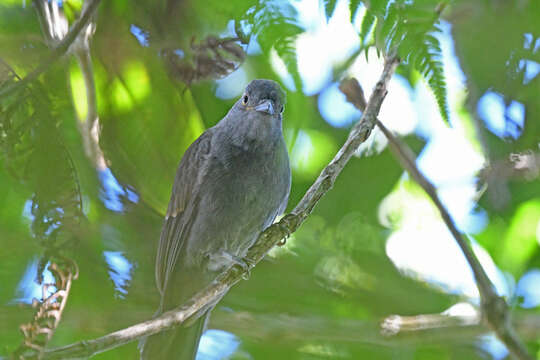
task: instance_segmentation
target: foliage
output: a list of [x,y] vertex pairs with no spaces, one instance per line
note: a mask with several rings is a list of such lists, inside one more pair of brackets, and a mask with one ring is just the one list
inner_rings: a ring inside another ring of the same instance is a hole
[[[441,60],[441,50],[439,41],[435,35],[441,30],[438,26],[440,12],[445,6],[444,2],[425,0],[421,1],[391,0],[373,0],[366,3],[366,11],[362,21],[359,35],[362,41],[365,52],[372,46],[385,53],[397,52],[406,65],[420,72],[427,80],[435,96],[442,117],[448,122],[448,110],[445,80]],[[358,9],[353,7],[351,1],[351,14],[355,13]]]
[[[32,234],[46,251],[45,257],[41,259],[42,267],[49,261],[51,256],[60,255],[60,250],[73,246],[73,236],[82,217],[82,200],[77,173],[70,155],[58,131],[58,124],[50,109],[52,101],[38,83],[22,89],[20,93],[13,97],[4,98],[4,102],[0,106],[0,147],[6,169],[19,181],[27,185],[33,193],[27,204],[26,214],[32,221]],[[4,72],[7,76],[1,86],[9,86],[20,78],[7,66]]]

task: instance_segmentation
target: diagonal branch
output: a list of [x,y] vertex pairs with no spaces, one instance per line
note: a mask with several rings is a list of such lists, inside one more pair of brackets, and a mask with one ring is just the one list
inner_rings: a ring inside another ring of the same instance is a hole
[[[250,264],[257,264],[276,245],[285,237],[296,231],[309,215],[323,195],[331,189],[336,179],[355,152],[360,144],[368,138],[375,124],[377,115],[387,92],[387,85],[397,66],[399,60],[394,56],[390,56],[385,62],[384,70],[371,96],[361,119],[352,129],[347,140],[332,160],[323,170],[312,186],[308,190],[297,206],[277,223],[271,226],[261,233],[254,246],[249,249],[246,259]],[[109,334],[99,338],[79,342],[59,348],[48,350],[45,354],[44,359],[65,359],[87,357],[109,350],[137,339],[170,329],[181,324],[207,305],[214,302],[232,286],[240,281],[245,274],[244,270],[237,266],[233,266],[216,279],[213,283],[197,294],[186,304],[174,310],[167,312],[156,318]]]
[[[435,187],[419,170],[415,162],[415,156],[411,149],[398,138],[393,135],[377,118],[376,120],[377,125],[388,139],[390,148],[402,166],[424,190],[428,194],[438,209],[442,218],[458,244],[472,270],[480,294],[482,315],[487,324],[507,347],[510,352],[518,359],[533,360],[516,334],[511,324],[509,308],[505,300],[497,294],[493,285],[482,266],[476,257],[469,243],[457,228],[449,213],[439,198]],[[348,100],[360,110],[365,110],[362,106],[364,102],[362,89],[355,79],[349,79],[347,88],[341,88]]]
[[101,0],[88,0],[88,6],[85,6],[81,15],[74,23],[70,30],[62,40],[41,63],[38,67],[31,72],[25,77],[19,81],[8,86],[0,90],[0,97],[4,97],[14,92],[23,87],[35,79],[44,72],[58,59],[65,54],[76,39],[89,22],[98,6]]

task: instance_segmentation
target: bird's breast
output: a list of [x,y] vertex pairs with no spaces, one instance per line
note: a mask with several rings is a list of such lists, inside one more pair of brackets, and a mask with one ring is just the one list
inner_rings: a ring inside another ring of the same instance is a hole
[[225,251],[236,256],[244,256],[246,251],[252,244],[256,237],[275,217],[282,201],[284,192],[288,189],[288,178],[282,175],[285,169],[279,169],[284,165],[288,168],[288,164],[280,164],[277,152],[271,153],[264,153],[238,151],[228,153],[227,157],[219,156],[210,163],[214,164],[208,173],[204,187],[207,191],[201,195],[200,209],[206,210],[194,225],[193,234],[197,234],[189,243],[190,256],[200,259],[204,254]]

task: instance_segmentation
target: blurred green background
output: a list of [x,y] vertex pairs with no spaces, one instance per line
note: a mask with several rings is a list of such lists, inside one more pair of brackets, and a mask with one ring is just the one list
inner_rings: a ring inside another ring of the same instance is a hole
[[[18,326],[33,320],[32,299],[43,296],[37,277],[52,282],[52,274],[43,268],[50,260],[70,258],[78,264],[79,276],[72,286],[64,313],[48,348],[94,338],[150,318],[159,303],[154,281],[154,255],[176,168],[186,148],[206,129],[218,123],[253,78],[271,78],[281,83],[287,94],[283,126],[291,160],[293,181],[288,210],[292,209],[345,140],[351,126],[361,117],[336,87],[345,76],[357,77],[368,97],[382,69],[382,53],[396,48],[402,59],[379,118],[418,154],[417,165],[434,184],[461,231],[467,234],[493,283],[513,308],[517,331],[533,355],[540,359],[540,2],[396,0],[348,1],[291,0],[287,1],[102,0],[92,21],[66,55],[52,62],[37,80],[8,93],[1,93],[42,64],[86,6],[80,0],[52,1],[0,0],[0,233],[0,356],[9,356],[24,340]],[[461,325],[384,335],[380,323],[390,315],[412,316],[443,313],[458,316],[475,314],[480,301],[470,270],[427,195],[404,172],[388,150],[383,136],[375,130],[300,230],[255,268],[250,279],[233,288],[215,309],[197,359],[509,359],[508,350],[482,327]],[[98,355],[96,359],[138,358],[136,342]]]

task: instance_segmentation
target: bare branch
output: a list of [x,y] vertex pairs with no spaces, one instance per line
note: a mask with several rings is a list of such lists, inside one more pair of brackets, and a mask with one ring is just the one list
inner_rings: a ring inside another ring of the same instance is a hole
[[[395,348],[410,345],[440,344],[440,345],[472,343],[477,341],[477,337],[487,333],[488,329],[471,316],[449,316],[441,314],[429,314],[412,317],[403,317],[394,315],[381,321],[374,319],[349,319],[320,316],[294,316],[287,314],[261,314],[246,312],[228,312],[222,311],[212,315],[210,327],[231,331],[244,339],[275,344],[292,344],[306,340],[346,344],[350,343],[390,347]],[[398,331],[390,333],[380,326],[391,321],[394,325],[399,322],[400,326]]]
[[99,143],[100,133],[100,123],[97,108],[97,100],[92,61],[88,44],[89,35],[85,42],[74,51],[83,77],[86,91],[87,111],[85,118],[80,118],[81,114],[77,114],[77,122],[79,130],[81,134],[86,155],[92,163],[97,171],[102,171],[107,169],[107,161]]
[[[436,189],[431,183],[420,171],[416,165],[415,156],[411,149],[398,138],[393,135],[377,118],[376,120],[377,125],[388,139],[390,148],[402,166],[424,190],[430,197],[438,209],[442,218],[458,244],[472,270],[481,298],[482,316],[488,325],[516,358],[526,360],[533,360],[511,326],[509,309],[505,300],[497,294],[494,287],[474,253],[469,243],[458,230],[449,213],[439,198]],[[360,85],[353,78],[354,86],[350,84],[346,89],[346,98],[361,110],[361,100],[349,100],[363,97]]]
[[[355,152],[360,144],[368,138],[375,124],[376,118],[387,91],[387,85],[398,63],[397,58],[392,56],[386,60],[383,72],[371,96],[361,119],[352,129],[347,140],[332,160],[323,170],[319,176],[292,212],[262,232],[255,244],[247,253],[246,260],[252,264],[256,264],[276,245],[285,237],[297,230],[309,215],[323,195],[330,190],[336,179]],[[185,305],[174,310],[167,312],[156,318],[112,333],[96,339],[79,342],[59,348],[48,350],[45,354],[44,359],[69,359],[92,356],[143,337],[158,333],[181,324],[207,305],[217,300],[232,286],[241,280],[245,274],[244,270],[237,266],[233,266],[216,279],[213,283],[197,294]]]

